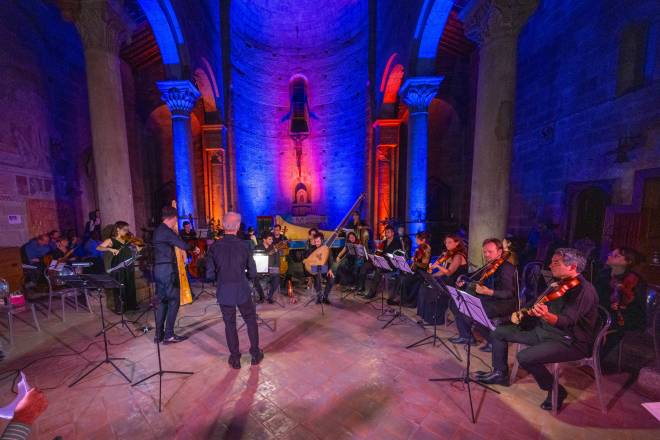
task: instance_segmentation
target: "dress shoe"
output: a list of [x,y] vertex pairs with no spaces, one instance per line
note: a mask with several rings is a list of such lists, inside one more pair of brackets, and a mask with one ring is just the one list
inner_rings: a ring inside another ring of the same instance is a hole
[[[558,389],[557,410],[558,412],[561,408],[563,403],[567,396],[567,391],[563,386],[559,385]],[[548,392],[546,399],[541,403],[540,407],[545,410],[550,411],[552,410],[552,390]]]
[[494,370],[491,374],[479,377],[478,380],[480,383],[487,384],[492,384],[504,386],[509,386],[509,377],[507,372],[502,371],[498,370]]
[[251,361],[251,365],[257,365],[261,363],[261,362],[264,358],[264,354],[262,350],[261,349],[257,355],[253,355]]
[[486,343],[485,345],[479,348],[480,351],[488,353],[492,352],[492,346],[490,343]]
[[476,340],[473,338],[465,338],[460,336],[456,336],[448,339],[448,341],[452,343],[453,344],[461,345],[461,344],[465,345],[469,344],[474,346],[475,344],[476,346]]
[[188,338],[187,336],[173,335],[172,337],[166,338],[163,340],[163,344],[165,345],[177,343],[187,340]]
[[267,300],[268,304],[273,304],[274,302],[275,301],[271,298],[268,298]]
[[234,358],[230,357],[228,361],[229,364],[231,368],[236,369],[240,369],[241,367],[240,358]]

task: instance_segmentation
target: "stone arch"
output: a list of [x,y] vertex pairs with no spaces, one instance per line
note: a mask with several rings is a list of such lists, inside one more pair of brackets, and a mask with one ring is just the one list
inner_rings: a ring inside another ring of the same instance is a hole
[[217,88],[214,88],[214,84],[206,71],[201,68],[197,68],[194,72],[193,76],[195,85],[201,94],[201,98],[203,103],[204,111],[208,113],[217,111],[217,105],[216,101],[217,95]]
[[438,45],[446,24],[447,19],[453,7],[453,0],[424,0],[417,23],[415,33],[415,39],[417,48],[416,53],[415,66],[416,74],[424,74],[428,70],[434,68]]

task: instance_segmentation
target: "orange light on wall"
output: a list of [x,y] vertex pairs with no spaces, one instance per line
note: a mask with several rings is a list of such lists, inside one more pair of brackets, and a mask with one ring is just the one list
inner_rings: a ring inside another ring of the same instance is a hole
[[372,188],[373,205],[374,209],[372,220],[374,230],[379,236],[384,227],[383,220],[397,216],[397,207],[398,179],[400,131],[401,119],[382,119],[374,122],[375,148]]
[[224,127],[220,124],[202,126],[203,159],[205,196],[205,201],[206,211],[209,218],[217,220],[222,218],[227,209],[227,191],[226,168],[226,160],[225,151],[222,147],[222,131]]

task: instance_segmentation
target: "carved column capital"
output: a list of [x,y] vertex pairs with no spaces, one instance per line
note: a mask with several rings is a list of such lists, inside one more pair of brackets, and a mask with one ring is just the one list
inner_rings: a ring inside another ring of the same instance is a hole
[[58,0],[58,4],[65,19],[73,22],[78,30],[85,50],[92,49],[107,51],[114,54],[118,54],[122,44],[130,39],[133,24],[131,18],[124,12],[121,0]]
[[406,105],[408,106],[411,113],[426,113],[431,102],[437,93],[440,84],[445,77],[440,76],[435,76],[431,77],[414,77],[407,79],[401,87],[399,93]]
[[157,85],[162,94],[161,98],[168,106],[173,116],[188,117],[200,95],[199,91],[190,81],[184,80],[174,80],[170,81],[159,81]]
[[516,38],[521,29],[538,6],[540,0],[479,0],[474,5],[464,16],[464,27],[466,36],[481,46],[489,43],[490,41],[501,38]]

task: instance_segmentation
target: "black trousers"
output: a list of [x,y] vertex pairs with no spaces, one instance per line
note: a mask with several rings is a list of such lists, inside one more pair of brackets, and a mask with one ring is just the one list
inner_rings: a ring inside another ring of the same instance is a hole
[[[376,270],[375,266],[369,261],[366,261],[360,268],[358,274],[358,290],[365,290],[367,277],[370,272]],[[377,284],[379,280],[374,279],[375,284]],[[376,275],[378,277],[378,271]]]
[[541,389],[548,391],[552,390],[553,376],[544,364],[579,360],[587,356],[585,352],[558,339],[552,339],[544,336],[535,329],[529,330],[523,330],[517,326],[511,325],[505,325],[496,328],[491,334],[493,370],[508,372],[507,360],[508,356],[508,343],[520,343],[528,346],[517,354],[519,365],[530,373],[535,379]]
[[[326,275],[318,274],[318,273],[313,275],[314,283],[314,288],[316,292],[319,299],[328,299],[331,290],[334,284],[334,278]],[[325,288],[322,289],[322,277],[325,277],[326,281]]]
[[[272,299],[274,294],[280,287],[280,274],[270,274],[262,276],[268,281],[268,289],[267,298]],[[264,291],[259,278],[254,281],[254,286],[261,300],[265,299],[264,298]]]
[[236,306],[232,305],[220,305],[221,311],[225,325],[225,332],[227,343],[231,358],[235,359],[239,359],[241,355],[239,345],[239,341],[236,320],[236,308],[240,311],[242,317],[246,324],[248,335],[250,342],[250,353],[254,356],[258,355],[260,351],[259,344],[259,339],[256,310],[255,305],[250,297],[245,303]]
[[164,337],[166,339],[173,336],[175,323],[180,303],[180,298],[178,282],[178,274],[172,271],[171,266],[167,265],[156,265],[154,269],[154,275],[156,287],[156,294],[159,300],[158,306],[156,310],[156,336],[160,338]]

